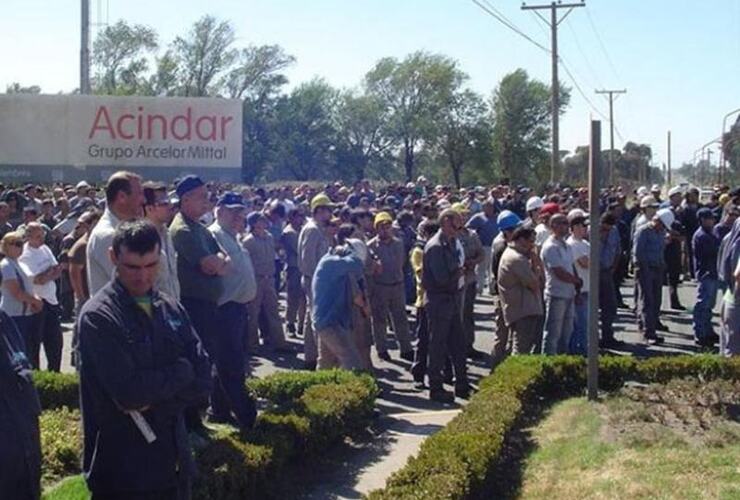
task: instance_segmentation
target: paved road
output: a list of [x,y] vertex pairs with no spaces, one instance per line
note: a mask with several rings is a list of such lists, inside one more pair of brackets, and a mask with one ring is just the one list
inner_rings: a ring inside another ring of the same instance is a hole
[[[379,360],[373,353],[373,359],[382,393],[376,404],[381,416],[375,421],[366,440],[345,446],[324,461],[313,465],[307,475],[310,479],[297,497],[314,499],[333,498],[360,498],[363,493],[382,486],[389,474],[404,464],[408,456],[415,453],[423,439],[445,425],[457,412],[464,401],[458,399],[454,405],[445,405],[427,400],[426,393],[415,389],[408,370],[410,364],[398,358],[398,351],[390,351],[395,357],[390,363]],[[664,310],[660,318],[671,330],[663,334],[667,341],[661,346],[647,346],[637,331],[635,316],[629,310],[620,309],[615,327],[618,339],[627,342],[622,350],[611,352],[641,356],[671,353],[696,353],[691,330],[691,309],[695,301],[695,284],[683,283],[679,292],[682,302],[690,310],[683,312]],[[487,353],[491,352],[494,324],[492,320],[492,300],[485,294],[476,302],[476,348]],[[250,368],[253,376],[261,377],[280,370],[301,368],[303,354],[282,356],[262,356],[258,354],[252,359]],[[471,362],[469,370],[471,381],[474,385],[489,373],[490,356]],[[65,347],[63,371],[72,371],[69,361],[69,349],[71,337],[70,325],[65,325]],[[630,282],[623,290],[625,301],[632,305],[632,289]],[[292,339],[297,350],[301,349],[300,340]],[[664,304],[668,304],[667,288],[664,287]]]

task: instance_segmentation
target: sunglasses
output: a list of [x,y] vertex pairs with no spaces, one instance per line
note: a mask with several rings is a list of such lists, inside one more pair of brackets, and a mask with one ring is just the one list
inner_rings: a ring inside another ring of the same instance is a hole
[[19,248],[23,247],[24,243],[23,241],[15,241],[8,243],[11,245]]

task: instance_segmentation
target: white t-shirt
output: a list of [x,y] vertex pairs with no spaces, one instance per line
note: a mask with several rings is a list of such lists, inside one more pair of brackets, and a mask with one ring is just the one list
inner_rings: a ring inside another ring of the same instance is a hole
[[541,249],[547,239],[550,235],[550,231],[545,224],[539,223],[535,228],[535,243],[537,247]]
[[[27,242],[24,246],[23,252],[17,261],[32,280],[38,275],[43,273],[51,267],[56,266],[58,262],[46,244],[34,249]],[[52,280],[44,284],[33,284],[33,293],[53,306],[58,304],[56,293],[56,283]]]
[[590,245],[588,241],[582,239],[576,240],[571,234],[566,241],[572,252],[576,264],[574,264],[578,277],[582,280],[583,284],[581,292],[585,293],[589,292],[589,271],[588,267],[584,268],[578,262],[579,259],[584,256],[588,258],[590,254]]

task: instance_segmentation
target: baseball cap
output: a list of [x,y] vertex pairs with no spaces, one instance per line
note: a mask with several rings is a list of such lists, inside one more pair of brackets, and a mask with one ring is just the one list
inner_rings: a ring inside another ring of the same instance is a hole
[[659,205],[657,201],[652,195],[646,195],[641,198],[640,203],[640,208],[657,208]]
[[184,195],[193,190],[205,185],[203,181],[199,177],[195,175],[188,175],[183,177],[177,185],[176,190],[177,197],[181,199]]
[[712,218],[712,219],[716,218],[714,213],[711,209],[705,207],[699,209],[696,214],[698,219],[707,219]]
[[232,192],[226,192],[218,199],[217,206],[222,206],[228,208],[245,208],[247,204],[245,204],[242,196],[236,193]]

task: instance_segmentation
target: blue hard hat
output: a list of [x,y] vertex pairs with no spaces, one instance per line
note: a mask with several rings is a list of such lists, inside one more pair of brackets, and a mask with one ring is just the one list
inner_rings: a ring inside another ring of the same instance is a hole
[[512,229],[520,225],[522,222],[519,216],[509,210],[504,210],[497,216],[497,223],[500,230],[505,230]]

